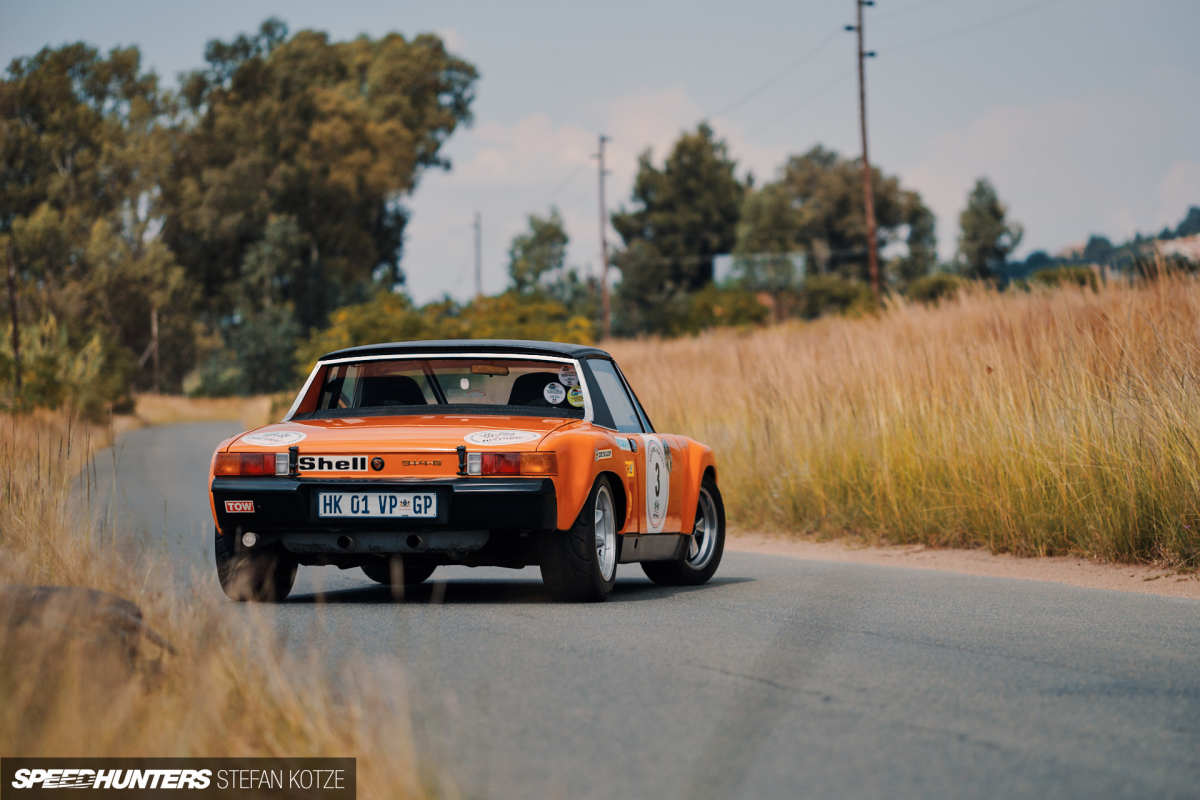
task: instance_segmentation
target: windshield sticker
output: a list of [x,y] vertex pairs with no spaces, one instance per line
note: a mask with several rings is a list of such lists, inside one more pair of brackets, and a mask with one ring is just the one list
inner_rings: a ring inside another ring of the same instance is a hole
[[600,461],[606,459],[611,458],[613,453],[612,449],[597,449],[595,452],[595,461]]
[[567,393],[567,400],[570,405],[576,408],[581,408],[584,404],[584,398],[582,390],[579,386],[573,386]]
[[543,395],[545,400],[552,405],[558,405],[566,398],[567,392],[562,383],[554,382],[550,382],[543,388]]
[[658,533],[663,530],[669,502],[670,483],[663,442],[655,436],[646,436],[644,440],[646,451],[645,473],[646,511],[647,533]]
[[493,446],[525,443],[539,439],[541,434],[529,431],[517,430],[488,430],[484,431],[478,431],[465,435],[464,440],[471,444],[485,446]]
[[242,443],[261,446],[285,446],[297,443],[305,439],[307,434],[297,431],[262,431],[245,435],[241,440]]
[[579,382],[578,377],[572,365],[565,365],[560,368],[558,375],[559,382],[566,387],[573,387],[577,386]]

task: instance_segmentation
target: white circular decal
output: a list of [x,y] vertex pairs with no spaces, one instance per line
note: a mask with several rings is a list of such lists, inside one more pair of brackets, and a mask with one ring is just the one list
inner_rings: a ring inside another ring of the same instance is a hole
[[572,387],[577,386],[579,382],[578,377],[572,365],[563,365],[560,369],[558,373],[559,382],[566,387]]
[[486,431],[478,431],[465,435],[464,440],[471,444],[485,446],[517,444],[533,441],[539,439],[541,434],[529,431],[517,430],[490,430]]
[[650,533],[657,533],[663,530],[669,502],[670,478],[665,445],[658,437],[646,436],[644,440],[646,455],[645,477],[646,481],[646,506],[647,528]]
[[306,434],[301,431],[262,431],[248,434],[241,439],[242,443],[261,446],[287,446],[300,442],[306,438]]
[[558,405],[566,398],[567,392],[563,385],[557,382],[550,382],[544,387],[543,394],[546,401],[552,405]]

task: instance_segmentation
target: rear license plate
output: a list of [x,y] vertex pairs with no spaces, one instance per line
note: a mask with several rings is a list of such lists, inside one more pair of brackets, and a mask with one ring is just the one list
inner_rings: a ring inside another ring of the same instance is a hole
[[355,492],[318,492],[318,517],[327,518],[435,518],[437,514],[437,495],[433,493]]

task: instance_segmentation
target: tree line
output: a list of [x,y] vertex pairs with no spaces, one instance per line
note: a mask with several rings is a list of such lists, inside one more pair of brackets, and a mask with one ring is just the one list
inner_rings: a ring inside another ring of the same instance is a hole
[[[485,336],[591,340],[599,328],[598,279],[566,261],[570,238],[558,209],[532,214],[507,249],[509,285],[499,296],[415,305],[404,291],[403,249],[409,202],[424,171],[452,167],[442,149],[457,127],[470,122],[478,71],[431,34],[334,41],[318,30],[292,31],[272,17],[252,33],[207,43],[201,64],[168,89],[144,66],[136,46],[102,52],[79,42],[13,60],[0,83],[0,258],[4,261],[7,331],[0,348],[0,379],[6,404],[25,407],[70,402],[89,410],[125,404],[134,389],[239,395],[285,389],[323,350],[379,339]],[[703,122],[680,136],[661,160],[642,152],[631,194],[610,216],[617,235],[614,331],[620,335],[678,335],[721,324],[742,324],[871,308],[874,301],[865,283],[867,243],[859,160],[819,146],[788,158],[766,183],[740,169],[727,144]],[[876,167],[872,177],[884,282],[889,291],[934,300],[967,278],[1000,283],[1009,279],[1022,232],[987,179],[976,182],[961,213],[955,260],[938,264],[935,218],[916,190]],[[1121,250],[1104,240],[1090,249]],[[1178,230],[1200,226],[1189,216]]]
[[56,396],[76,391],[104,403],[132,388],[178,390],[199,365],[231,392],[263,391],[290,381],[295,342],[341,306],[404,286],[401,260],[408,199],[426,169],[450,168],[442,145],[470,117],[478,71],[431,34],[332,41],[325,33],[308,30],[291,33],[280,20],[267,19],[257,32],[207,44],[201,67],[186,74],[172,91],[144,67],[137,47],[117,48],[106,54],[79,42],[13,60],[0,84],[0,255],[5,262],[9,334],[0,353],[0,373],[22,405],[55,404]]

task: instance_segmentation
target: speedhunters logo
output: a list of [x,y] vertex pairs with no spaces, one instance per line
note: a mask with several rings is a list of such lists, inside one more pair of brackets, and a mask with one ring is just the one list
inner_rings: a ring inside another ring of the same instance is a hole
[[126,797],[150,798],[169,796],[240,798],[307,798],[337,800],[352,800],[356,795],[355,759],[13,759],[0,759],[0,795],[4,798],[53,796],[58,798],[73,797],[85,792],[89,797],[113,792]]
[[211,785],[212,771],[207,769],[196,770],[184,769],[111,769],[61,768],[39,769],[22,768],[16,770],[15,776],[10,785],[14,789],[153,789],[173,790],[178,789],[207,789]]

